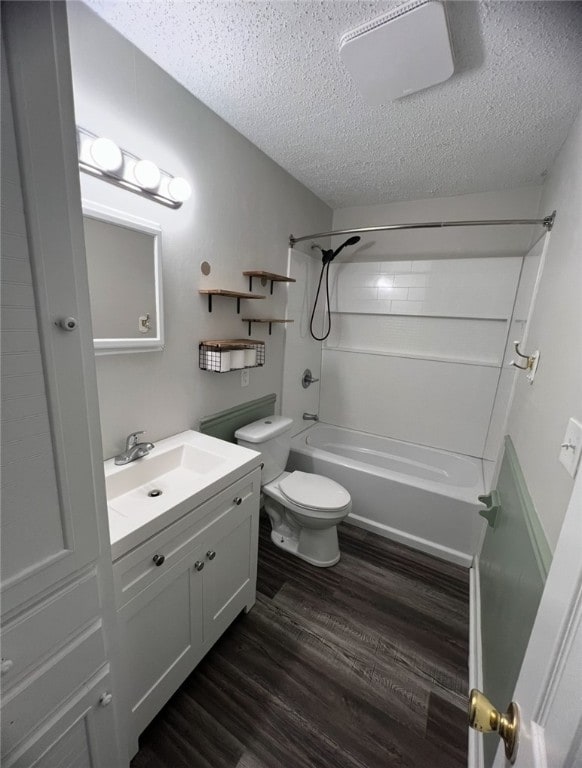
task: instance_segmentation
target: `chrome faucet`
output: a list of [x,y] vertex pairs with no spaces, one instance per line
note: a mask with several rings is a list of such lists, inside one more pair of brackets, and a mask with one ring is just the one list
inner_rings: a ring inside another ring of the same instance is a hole
[[315,421],[315,422],[319,421],[319,417],[318,414],[305,412],[303,414],[303,420],[308,420]]
[[142,430],[130,434],[126,439],[126,446],[125,451],[116,456],[113,462],[117,465],[124,465],[134,461],[147,455],[155,447],[153,443],[149,442],[138,442],[138,436],[144,434],[144,431]]

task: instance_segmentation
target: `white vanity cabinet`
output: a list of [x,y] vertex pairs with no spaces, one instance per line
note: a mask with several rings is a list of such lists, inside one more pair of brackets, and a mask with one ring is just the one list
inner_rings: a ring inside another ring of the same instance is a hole
[[139,735],[241,610],[249,610],[255,602],[260,484],[260,470],[258,467],[113,563],[125,684],[125,701],[128,712],[128,740],[130,757],[137,751]]

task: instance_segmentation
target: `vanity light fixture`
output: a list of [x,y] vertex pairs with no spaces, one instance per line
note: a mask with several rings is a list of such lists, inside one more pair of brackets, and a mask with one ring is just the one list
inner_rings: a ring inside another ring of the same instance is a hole
[[160,168],[150,160],[143,160],[124,149],[120,149],[111,139],[98,136],[77,125],[79,168],[84,172],[94,176],[172,208],[178,208],[191,197],[192,191],[189,182],[181,177],[175,177]]

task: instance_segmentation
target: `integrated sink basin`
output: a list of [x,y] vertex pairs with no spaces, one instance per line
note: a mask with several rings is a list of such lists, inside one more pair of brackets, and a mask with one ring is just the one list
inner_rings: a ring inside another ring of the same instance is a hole
[[139,513],[147,499],[154,499],[160,511],[174,506],[176,502],[188,497],[200,487],[206,484],[205,479],[208,474],[220,468],[225,462],[225,458],[188,444],[184,444],[156,454],[155,447],[150,455],[124,466],[125,471],[113,474],[106,478],[108,504],[117,511],[124,514]]
[[117,466],[112,459],[105,463],[105,478],[113,559],[117,558],[194,508],[260,464],[260,456],[257,452],[190,430],[157,442],[150,454],[126,465]]

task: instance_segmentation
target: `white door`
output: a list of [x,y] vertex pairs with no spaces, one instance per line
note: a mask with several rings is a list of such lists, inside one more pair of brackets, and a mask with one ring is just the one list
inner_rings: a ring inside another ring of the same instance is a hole
[[[520,709],[521,720],[517,756],[514,768],[581,768],[582,762],[582,470],[578,474],[558,542],[513,697]],[[503,768],[507,764],[501,742],[494,763],[494,768]],[[493,702],[498,707],[506,702]]]

